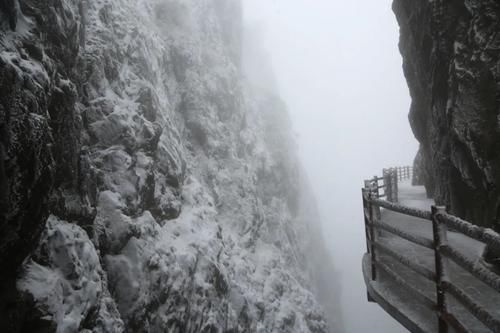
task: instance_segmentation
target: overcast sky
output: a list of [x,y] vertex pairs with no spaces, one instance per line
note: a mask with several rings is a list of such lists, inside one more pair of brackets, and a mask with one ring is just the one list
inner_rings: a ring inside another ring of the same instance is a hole
[[376,305],[368,303],[361,273],[361,258],[366,249],[361,211],[360,190],[364,179],[380,173],[383,167],[411,164],[418,146],[409,126],[407,117],[410,101],[401,66],[402,61],[397,47],[399,31],[391,6],[391,0],[244,0],[247,26],[260,30],[264,45],[271,57],[279,92],[289,107],[300,150],[300,155],[314,189],[325,230],[325,238],[342,275],[344,320],[347,332],[397,333],[406,331]]

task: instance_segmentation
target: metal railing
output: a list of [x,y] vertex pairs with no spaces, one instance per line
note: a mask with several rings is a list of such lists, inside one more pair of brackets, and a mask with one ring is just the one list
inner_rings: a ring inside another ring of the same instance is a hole
[[[430,212],[397,204],[397,181],[411,178],[412,169],[408,167],[384,169],[384,177],[375,177],[366,181],[362,193],[367,246],[367,250],[371,260],[371,281],[377,280],[379,271],[383,271],[388,277],[398,284],[409,294],[416,298],[425,306],[437,314],[438,326],[438,333],[447,333],[451,326],[456,332],[471,332],[450,310],[447,300],[449,294],[489,329],[493,332],[500,332],[500,318],[473,299],[467,291],[460,288],[449,280],[447,272],[447,260],[450,260],[490,287],[495,291],[500,293],[500,276],[482,264],[463,255],[460,251],[449,244],[447,239],[449,229],[486,244],[490,247],[500,252],[500,235],[492,230],[476,226],[469,222],[447,213],[445,207],[439,206],[432,206]],[[380,230],[420,246],[434,251],[434,270],[432,271],[418,263],[414,258],[407,257],[390,249],[379,240],[377,236]],[[432,222],[432,239],[427,239],[417,235],[413,235],[395,226],[390,225],[381,220],[380,208],[421,219],[422,223]],[[426,279],[434,283],[436,290],[436,299],[431,299],[417,286],[410,284],[379,257],[380,252]]]

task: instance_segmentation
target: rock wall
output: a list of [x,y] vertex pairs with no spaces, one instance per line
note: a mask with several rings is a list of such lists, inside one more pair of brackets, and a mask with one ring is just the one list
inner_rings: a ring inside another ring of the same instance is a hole
[[0,196],[1,207],[0,264],[2,268],[0,296],[0,329],[6,332],[322,332],[339,330],[340,314],[328,313],[329,323],[317,299],[334,305],[336,290],[322,290],[314,282],[327,280],[334,270],[323,244],[314,205],[304,198],[307,188],[295,152],[286,108],[277,95],[253,88],[243,79],[241,64],[242,35],[241,2],[228,0],[11,0],[0,2]]
[[426,175],[425,174],[425,166],[423,158],[423,153],[421,149],[420,148],[416,155],[413,162],[412,184],[414,186],[425,186]]
[[500,220],[500,37],[500,3],[495,0],[456,0],[450,1],[438,0],[430,1],[394,0],[393,7],[401,29],[400,49],[403,57],[403,66],[410,90],[412,102],[409,118],[414,133],[421,145],[418,160],[428,194],[434,197],[438,204],[449,205],[452,213],[481,225],[496,226]]

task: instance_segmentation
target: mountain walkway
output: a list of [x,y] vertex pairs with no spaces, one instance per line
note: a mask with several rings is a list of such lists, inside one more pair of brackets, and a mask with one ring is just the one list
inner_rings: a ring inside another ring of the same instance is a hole
[[387,312],[411,332],[436,332],[440,333],[453,332],[500,332],[500,277],[480,260],[486,244],[492,248],[500,250],[500,235],[489,229],[481,228],[447,213],[445,207],[435,206],[433,200],[426,198],[425,189],[421,186],[411,186],[410,180],[412,171],[410,167],[384,169],[383,177],[375,177],[366,181],[362,191],[367,243],[367,252],[363,258],[362,265],[369,301],[376,302]]

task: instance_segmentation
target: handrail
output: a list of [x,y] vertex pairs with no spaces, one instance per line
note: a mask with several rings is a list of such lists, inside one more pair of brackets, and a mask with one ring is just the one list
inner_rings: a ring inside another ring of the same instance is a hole
[[[495,332],[500,332],[500,320],[475,301],[463,290],[448,280],[446,258],[451,260],[494,290],[500,293],[500,277],[486,267],[467,257],[448,244],[447,237],[448,229],[461,233],[471,238],[486,244],[492,248],[500,250],[500,235],[493,230],[476,226],[469,222],[447,213],[445,208],[432,206],[430,211],[413,208],[398,204],[398,181],[411,178],[412,171],[411,167],[397,167],[383,170],[383,177],[374,176],[371,180],[366,180],[362,193],[368,254],[371,260],[371,280],[377,280],[377,269],[384,271],[387,276],[402,286],[409,293],[422,300],[425,305],[431,306],[438,317],[439,333],[447,333],[449,327],[453,327],[456,332],[469,332],[465,327],[447,307],[447,294],[451,295],[459,302],[473,315],[487,327]],[[433,271],[394,251],[377,240],[377,230],[382,230],[412,243],[434,251],[435,261],[435,270]],[[394,212],[432,222],[432,230],[433,240],[414,235],[382,221],[380,207]],[[436,302],[434,303],[415,286],[409,284],[402,277],[383,262],[384,257],[379,257],[376,252],[381,252],[421,276],[434,282],[436,287]],[[378,184],[383,179],[383,185]],[[387,200],[381,200],[384,195]],[[382,188],[384,193],[379,193]]]
[[454,328],[456,333],[467,333],[468,331],[461,321],[459,321],[454,315],[447,312],[445,312],[440,314],[440,315],[450,326]]
[[458,287],[452,283],[448,281],[443,282],[444,289],[448,292],[457,300],[472,314],[479,320],[487,327],[491,329],[495,332],[500,332],[500,319],[496,318],[493,314],[486,310],[463,291]]
[[447,225],[448,228],[454,229],[474,239],[484,243],[500,251],[500,235],[491,229],[480,227],[473,224],[467,221],[461,219],[457,217],[443,212],[437,215],[438,220],[443,223]]
[[389,248],[375,241],[370,241],[375,247],[388,255],[403,265],[431,281],[434,281],[436,278],[434,272],[419,264],[415,263],[409,258],[399,254],[393,251]]
[[434,248],[432,240],[425,238],[413,235],[399,229],[381,221],[376,221],[373,222],[375,228],[383,230],[413,243],[432,250]]
[[404,287],[406,291],[407,291],[412,295],[422,300],[425,306],[431,309],[435,308],[435,303],[429,298],[420,290],[416,287],[409,284],[406,280],[402,278],[387,265],[379,261],[380,262],[376,262],[376,266],[383,270],[386,274],[390,276],[395,282]]
[[492,272],[481,264],[476,261],[471,260],[460,253],[460,252],[448,245],[441,248],[441,252],[444,256],[450,259],[458,265],[492,288],[498,292],[500,292],[500,276]]
[[431,212],[409,207],[394,203],[379,199],[371,198],[371,203],[379,207],[385,208],[392,211],[406,215],[416,217],[425,220],[431,220]]
[[[398,198],[397,194],[398,190],[397,185],[399,181],[411,178],[413,173],[413,168],[409,166],[402,167],[395,167],[391,168],[383,169],[383,177],[375,176],[369,180],[365,180],[365,188],[370,190],[374,195],[377,199],[378,198],[385,196],[389,202],[397,202]],[[380,189],[384,189],[384,194],[380,193]],[[383,180],[383,185],[378,183]]]

